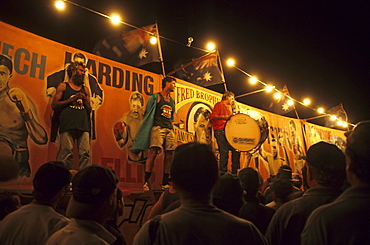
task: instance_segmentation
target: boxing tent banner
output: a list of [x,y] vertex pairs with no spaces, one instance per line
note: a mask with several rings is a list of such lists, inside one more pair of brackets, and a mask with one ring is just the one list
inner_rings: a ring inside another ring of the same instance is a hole
[[[91,163],[104,165],[115,170],[119,178],[120,186],[126,188],[141,188],[143,181],[143,165],[128,161],[126,145],[120,147],[115,139],[114,127],[130,110],[130,97],[133,92],[139,93],[145,102],[152,93],[160,91],[162,76],[119,63],[66,46],[0,22],[0,28],[2,32],[0,40],[0,53],[9,56],[13,63],[13,74],[8,83],[10,88],[19,88],[29,99],[35,108],[34,116],[47,134],[48,141],[40,144],[34,142],[32,133],[27,132],[26,127],[19,127],[18,133],[24,135],[26,144],[22,147],[28,153],[31,170],[31,177],[21,177],[14,181],[2,183],[2,185],[15,187],[17,189],[23,189],[32,188],[32,179],[38,167],[45,162],[55,160],[59,144],[50,142],[51,122],[52,111],[51,106],[53,91],[48,89],[49,97],[46,90],[58,82],[63,82],[64,76],[55,83],[53,75],[65,69],[65,64],[71,61],[76,53],[81,53],[86,56],[88,73],[92,76],[88,78],[92,96],[92,102],[97,101],[93,106],[95,117],[96,139],[91,141]],[[8,139],[7,145],[1,142],[0,149],[14,147],[18,144],[12,140],[13,131],[8,134],[6,129],[2,129],[0,133],[2,139]],[[156,164],[154,172],[162,176],[160,164]],[[101,88],[103,92],[101,98],[95,93],[94,88]],[[16,111],[17,107],[13,106],[12,111],[8,111],[9,117],[14,113],[20,114],[20,111]],[[78,169],[78,163],[77,151],[75,151],[75,169]],[[152,180],[157,183],[155,173]],[[2,155],[6,151],[0,151]],[[5,120],[0,117],[0,121]]]
[[[82,57],[86,65],[85,84],[90,91],[93,109],[92,118],[94,138],[91,142],[91,163],[106,166],[115,170],[119,180],[119,187],[136,191],[142,191],[144,167],[147,152],[142,152],[137,155],[131,153],[130,148],[140,125],[147,100],[151,94],[160,91],[162,76],[101,57],[52,41],[1,22],[0,23],[1,36],[0,41],[0,54],[10,57],[13,65],[12,75],[8,81],[2,81],[0,92],[7,96],[0,97],[0,107],[6,109],[0,118],[0,154],[9,154],[19,161],[19,156],[30,164],[31,172],[30,177],[20,176],[18,179],[0,184],[1,188],[24,190],[32,190],[32,178],[39,166],[46,162],[55,160],[59,146],[57,137],[55,143],[50,141],[52,109],[51,104],[57,84],[66,80],[65,69],[67,63]],[[264,179],[275,174],[280,165],[287,164],[291,166],[294,172],[300,172],[303,162],[301,156],[305,155],[306,148],[318,139],[317,134],[312,133],[314,129],[320,135],[320,139],[329,141],[337,137],[343,138],[343,131],[329,129],[271,113],[238,103],[241,113],[249,114],[256,122],[261,132],[267,132],[266,138],[253,153],[241,152],[241,167],[251,166],[258,169]],[[216,103],[221,100],[221,94],[199,86],[177,79],[176,89],[171,95],[176,101],[176,112],[174,126],[178,144],[194,141],[209,144],[217,156],[217,145],[209,119],[209,115]],[[155,188],[160,188],[163,166],[163,158],[161,154],[156,161],[151,180]],[[23,110],[31,111],[32,118],[37,124],[36,130],[27,129],[22,121],[30,118],[20,116],[25,114]],[[78,169],[78,155],[75,149],[74,156],[74,169]],[[253,118],[257,114],[263,115],[264,120]],[[240,141],[250,143],[249,138]],[[248,127],[241,127],[242,130],[248,131]],[[18,127],[11,127],[13,122]]]
[[346,143],[345,131],[324,127],[309,123],[305,123],[304,125],[305,129],[305,137],[306,143],[308,148],[312,145],[320,141],[324,141],[335,145],[344,152]]

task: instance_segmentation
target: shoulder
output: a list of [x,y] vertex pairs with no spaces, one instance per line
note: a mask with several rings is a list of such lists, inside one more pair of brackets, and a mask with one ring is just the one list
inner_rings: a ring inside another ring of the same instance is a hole
[[63,82],[61,83],[59,83],[57,87],[57,90],[65,90],[67,86],[67,83]]
[[219,107],[223,105],[223,101],[221,101],[217,102],[214,106],[214,108],[217,107]]
[[86,93],[87,94],[89,94],[89,89],[84,85],[82,85],[82,87]]
[[136,245],[147,244],[151,244],[151,243],[149,235],[149,227],[150,221],[147,221],[138,232],[135,236],[134,239],[133,244]]
[[335,216],[333,216],[333,215],[337,216],[338,212],[338,210],[332,207],[336,205],[334,205],[331,203],[329,204],[323,205],[314,210],[309,217],[306,223],[306,224],[310,224],[317,223],[315,224],[321,223],[321,224],[325,223]]
[[150,95],[149,99],[156,99],[158,97],[159,93],[154,93]]

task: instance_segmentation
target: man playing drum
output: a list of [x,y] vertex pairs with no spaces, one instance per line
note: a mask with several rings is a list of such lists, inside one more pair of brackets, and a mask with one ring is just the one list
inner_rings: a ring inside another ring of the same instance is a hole
[[231,91],[226,91],[222,97],[222,101],[216,103],[210,116],[213,126],[214,134],[216,138],[218,146],[220,157],[220,167],[219,165],[221,175],[227,172],[228,158],[228,153],[230,149],[232,152],[232,174],[237,174],[237,171],[240,167],[240,152],[236,150],[229,145],[225,136],[225,132],[224,130],[226,122],[230,117],[233,113],[233,106],[235,103],[234,93],[230,92]]

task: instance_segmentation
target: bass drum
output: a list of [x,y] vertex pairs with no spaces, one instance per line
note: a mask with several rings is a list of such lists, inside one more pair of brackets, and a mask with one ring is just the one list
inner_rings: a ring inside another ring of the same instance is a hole
[[264,117],[261,113],[252,110],[248,110],[248,111],[241,113],[236,114],[230,117],[225,126],[225,135],[228,142],[233,148],[239,151],[244,152],[248,152],[252,154],[257,151],[262,144],[268,137],[268,124]]

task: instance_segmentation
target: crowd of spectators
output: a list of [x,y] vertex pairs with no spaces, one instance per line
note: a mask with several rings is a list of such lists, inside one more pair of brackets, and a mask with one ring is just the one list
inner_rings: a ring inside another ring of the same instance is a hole
[[[239,170],[237,175],[226,173],[220,175],[217,161],[212,151],[205,144],[193,143],[184,144],[176,148],[170,171],[170,188],[164,191],[148,216],[148,220],[138,231],[133,241],[134,245],[149,244],[367,244],[370,239],[370,120],[360,123],[347,133],[347,144],[344,154],[336,145],[320,142],[310,146],[304,159],[303,179],[296,176],[287,165],[281,166],[277,175],[269,179],[269,183],[264,185],[261,177],[255,169],[250,167]],[[7,191],[0,193],[0,244],[127,244],[117,225],[118,217],[122,215],[123,207],[122,193],[117,186],[118,181],[114,170],[98,165],[91,165],[81,170],[72,178],[71,172],[61,162],[49,162],[42,165],[37,171],[33,180],[33,201],[22,207],[18,193]],[[57,204],[69,193],[70,197],[65,214],[61,214],[56,211]]]

